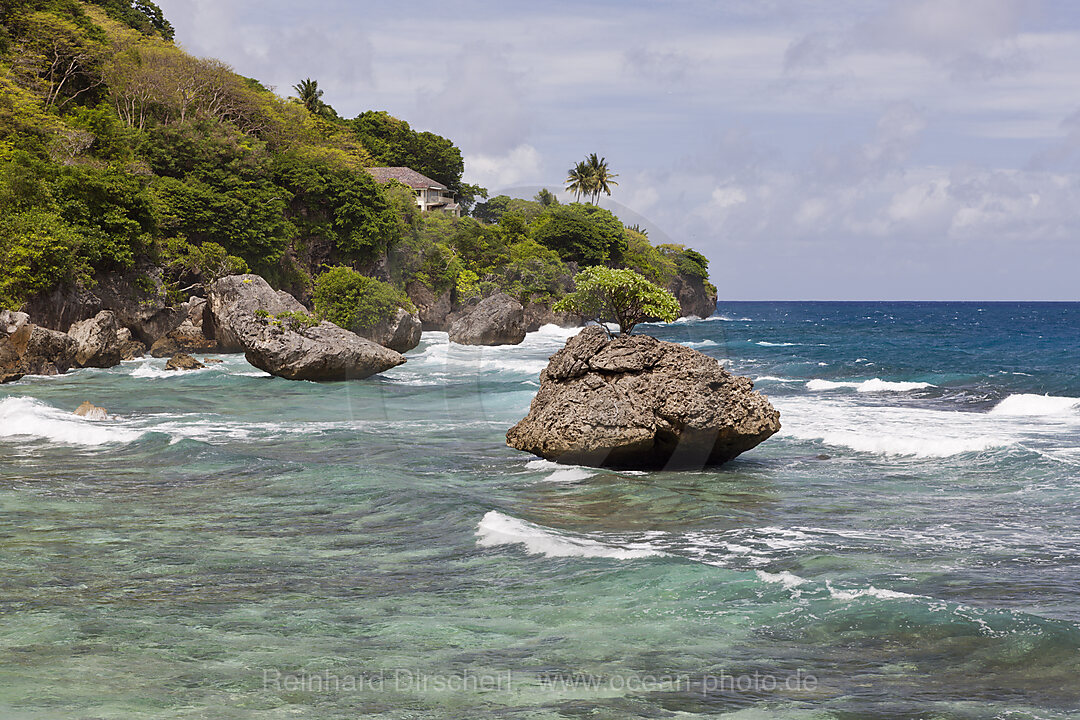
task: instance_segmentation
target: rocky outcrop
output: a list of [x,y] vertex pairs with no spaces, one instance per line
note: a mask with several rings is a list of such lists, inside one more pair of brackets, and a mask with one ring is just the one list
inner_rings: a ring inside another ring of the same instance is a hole
[[125,273],[98,273],[95,277],[94,292],[100,300],[102,309],[113,311],[119,324],[131,329],[135,340],[149,346],[178,326],[184,318],[184,309],[170,306],[160,267],[144,263]]
[[467,345],[496,345],[519,344],[524,340],[526,333],[524,314],[521,304],[505,293],[497,293],[484,299],[450,324],[449,331],[450,342]]
[[680,303],[680,315],[684,317],[695,316],[701,318],[707,318],[715,313],[717,298],[715,288],[707,287],[702,279],[683,275],[676,275],[667,285],[667,289],[671,291]]
[[417,309],[417,314],[422,324],[422,330],[446,331],[450,325],[452,311],[451,292],[448,290],[438,296],[424,284],[418,281],[412,281],[406,288],[407,295]]
[[141,342],[134,339],[130,328],[123,327],[118,330],[117,335],[119,348],[122,360],[131,360],[144,356],[147,350],[146,346]]
[[243,338],[257,336],[265,325],[255,314],[260,311],[273,315],[285,312],[306,312],[306,308],[287,293],[276,291],[260,276],[251,274],[222,277],[212,283],[209,289],[209,299],[211,328],[202,327],[203,336],[215,338],[220,352],[234,352],[247,351]]
[[102,310],[92,318],[74,323],[67,334],[76,342],[75,362],[80,366],[87,367],[109,368],[119,364],[121,357],[119,334],[120,326],[114,313],[108,310]]
[[165,366],[165,370],[195,370],[204,368],[206,366],[201,363],[190,355],[183,353],[178,353],[169,358]]
[[0,311],[0,383],[13,381],[30,374],[47,375],[62,374],[75,364],[76,344],[67,334],[48,329],[32,324],[28,315],[24,312]]
[[155,342],[149,352],[154,357],[170,357],[176,353],[207,352],[217,352],[220,344],[207,333],[213,324],[208,302],[204,298],[193,297],[182,306],[186,315],[180,325]]
[[583,319],[579,316],[567,313],[555,313],[548,304],[530,302],[524,306],[524,319],[527,332],[535,332],[542,326],[551,324],[566,328],[579,327],[583,325]]
[[398,352],[403,353],[416,347],[420,343],[422,332],[422,323],[416,316],[400,307],[391,317],[375,325],[371,329],[357,330],[357,334],[378,344]]
[[254,331],[245,324],[242,336],[246,359],[254,366],[274,375],[294,380],[332,380],[361,379],[381,372],[406,362],[403,355],[325,321],[313,327],[292,329],[288,324],[267,319],[254,319],[258,329]]
[[714,359],[689,348],[640,335],[609,339],[604,330],[592,325],[568,341],[565,347],[554,355],[541,376],[541,385],[527,416],[507,433],[507,444],[557,462],[626,468],[686,468],[720,464],[759,444],[780,429],[779,414],[763,396],[753,391],[753,381],[730,374]]
[[62,285],[48,292],[31,297],[22,309],[32,318],[37,326],[58,331],[65,332],[73,323],[93,317],[103,309],[101,299],[81,285]]
[[108,417],[107,411],[103,408],[94,405],[88,401],[84,401],[74,412],[75,415],[83,417],[88,420],[95,421],[102,420],[106,420]]
[[272,317],[283,312],[307,312],[300,303],[287,294],[273,291],[263,278],[256,275],[242,275],[223,278],[211,284],[209,296],[215,336],[224,352],[237,348],[242,349],[250,364],[274,375],[294,380],[331,380],[364,378],[404,363],[406,359],[400,354],[326,321],[309,328]]

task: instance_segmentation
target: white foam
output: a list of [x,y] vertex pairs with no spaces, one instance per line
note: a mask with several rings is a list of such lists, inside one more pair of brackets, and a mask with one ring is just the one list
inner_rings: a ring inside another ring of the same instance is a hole
[[831,381],[820,379],[814,379],[807,382],[806,386],[809,391],[824,391],[840,389],[853,389],[859,392],[867,393],[872,392],[904,392],[934,387],[930,383],[920,382],[888,381],[875,378],[863,381]]
[[816,441],[861,452],[890,456],[945,457],[1012,446],[1023,438],[1023,429],[985,414],[902,407],[860,405],[849,402],[806,397],[772,398],[781,411],[782,423],[781,435],[797,439]]
[[1080,408],[1080,398],[1030,394],[1015,394],[1005,398],[989,412],[994,415],[1017,416],[1024,417],[1071,414]]
[[560,482],[565,483],[578,482],[592,477],[596,473],[586,467],[559,464],[545,459],[537,459],[526,462],[526,468],[535,471],[553,471],[545,479],[550,482]]
[[687,347],[695,348],[704,347],[710,347],[717,346],[720,344],[712,340],[707,339],[700,341],[682,342],[681,344]]
[[808,582],[809,581],[788,571],[782,571],[779,573],[771,573],[760,570],[756,570],[757,577],[765,582],[782,584],[785,589],[795,588]]
[[802,343],[780,342],[758,341],[756,344],[760,346],[767,347],[786,347],[797,346],[802,345]]
[[753,382],[763,382],[767,381],[772,382],[780,382],[791,383],[802,382],[800,379],[771,376],[766,375],[755,378]]
[[121,428],[111,421],[91,421],[33,399],[24,397],[10,397],[0,400],[0,438],[27,438],[35,440],[43,440],[66,445],[97,446],[113,443],[125,443],[133,441],[142,436],[142,432]]
[[519,544],[524,546],[527,552],[552,557],[600,557],[616,559],[631,559],[662,555],[659,551],[637,544],[618,546],[591,539],[574,536],[541,526],[494,511],[490,511],[479,521],[476,533],[478,545],[484,547]]
[[826,586],[829,591],[832,598],[839,600],[852,600],[864,597],[872,597],[878,599],[891,599],[920,598],[925,596],[917,595],[885,589],[880,589],[873,586],[864,589],[840,590],[833,588],[827,581]]

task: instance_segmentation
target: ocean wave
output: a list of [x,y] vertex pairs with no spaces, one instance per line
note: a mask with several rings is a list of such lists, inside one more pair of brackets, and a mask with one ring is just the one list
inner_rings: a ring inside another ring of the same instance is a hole
[[803,345],[803,343],[781,342],[757,341],[756,344],[760,346],[767,347],[790,347]]
[[931,383],[921,382],[888,381],[876,378],[863,381],[832,381],[820,379],[814,379],[806,382],[806,388],[811,391],[825,391],[839,389],[854,389],[858,392],[868,393],[873,392],[904,392],[934,387]]
[[771,573],[757,569],[756,574],[758,578],[765,582],[782,584],[785,589],[791,589],[805,584],[809,581],[788,571],[782,571],[778,573]]
[[593,539],[572,535],[544,527],[494,511],[488,511],[479,522],[476,531],[478,545],[482,547],[493,547],[505,545],[521,545],[531,554],[544,555],[548,557],[567,557],[632,559],[663,555],[660,551],[648,547],[620,546]]
[[853,600],[866,597],[870,597],[878,599],[901,599],[926,598],[924,596],[878,588],[872,585],[868,588],[854,589],[836,589],[830,583],[826,582],[826,586],[832,598],[838,600]]
[[1007,397],[990,410],[990,414],[994,415],[1030,417],[1035,416],[1068,415],[1080,409],[1080,398],[1031,394],[1015,394]]
[[890,456],[934,457],[939,458],[1014,446],[1022,439],[1022,429],[1008,423],[994,422],[994,418],[984,414],[888,406],[864,406],[846,402],[804,397],[773,399],[782,415],[781,436],[800,440],[815,441],[860,452]]
[[774,382],[795,383],[802,382],[802,379],[792,378],[786,378],[782,377],[766,375],[754,378],[754,382]]
[[595,471],[580,466],[559,464],[545,459],[537,459],[526,462],[526,468],[533,471],[552,471],[544,480],[551,482],[569,483],[582,481],[596,475]]
[[128,443],[141,438],[144,432],[124,428],[109,420],[91,421],[33,399],[24,397],[11,397],[0,400],[0,438],[43,440],[65,445],[98,446],[114,443]]
[[714,347],[720,344],[710,339],[699,341],[691,341],[679,343],[687,347],[693,348],[708,347]]

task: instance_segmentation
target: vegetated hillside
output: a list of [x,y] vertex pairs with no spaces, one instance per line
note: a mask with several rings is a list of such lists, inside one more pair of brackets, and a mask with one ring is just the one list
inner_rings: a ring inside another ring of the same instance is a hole
[[420,213],[407,187],[378,185],[363,168],[378,165],[407,165],[455,190],[465,210],[487,191],[462,183],[463,157],[451,141],[376,110],[345,120],[323,102],[315,81],[302,81],[297,88],[300,99],[284,99],[255,80],[239,76],[221,61],[192,57],[172,43],[172,29],[157,6],[147,0],[2,0],[0,12],[0,307],[64,307],[65,322],[79,315],[80,298],[92,293],[103,274],[122,274],[135,292],[166,294],[177,302],[220,275],[251,270],[308,302],[317,276],[334,266],[348,266],[389,283],[430,304],[436,297],[451,308],[499,288],[523,300],[548,304],[567,290],[577,266],[600,263],[629,266],[661,284],[689,284],[708,292],[707,259],[679,246],[652,247],[641,233],[626,229],[610,212],[588,204],[560,205],[552,193],[541,193],[534,202],[498,197],[476,207],[476,218]]

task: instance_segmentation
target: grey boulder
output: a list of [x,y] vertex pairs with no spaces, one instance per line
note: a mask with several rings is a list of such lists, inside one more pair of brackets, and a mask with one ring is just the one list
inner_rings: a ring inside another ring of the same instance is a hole
[[25,375],[51,375],[62,374],[75,364],[76,342],[66,334],[32,324],[26,313],[3,310],[0,314],[0,383],[14,381]]
[[259,310],[274,315],[285,312],[306,312],[306,308],[298,301],[287,293],[276,291],[260,276],[251,274],[222,277],[212,283],[208,292],[212,328],[202,327],[203,336],[215,338],[220,352],[235,352],[246,351],[245,338],[257,336],[263,326],[256,314]]
[[689,348],[640,335],[610,339],[602,328],[590,325],[553,356],[540,378],[541,384],[527,416],[506,433],[509,446],[562,463],[644,469],[701,467],[723,463],[758,445],[780,429],[779,414],[763,395],[753,391],[752,380],[730,374],[715,359]]
[[110,368],[120,363],[122,356],[119,337],[120,326],[113,311],[103,310],[91,318],[74,323],[67,334],[76,342],[75,362],[80,366],[87,367]]
[[314,327],[293,329],[286,323],[264,320],[257,332],[244,334],[245,356],[249,363],[273,375],[293,380],[340,380],[365,378],[404,363],[405,359],[401,354],[359,336],[332,323],[324,321]]
[[467,345],[497,345],[518,344],[522,342],[527,334],[523,308],[521,304],[505,293],[497,293],[482,300],[451,323],[448,333],[451,342]]
[[422,332],[422,323],[416,316],[399,307],[392,316],[368,329],[356,330],[357,334],[376,343],[399,353],[403,353],[416,347],[420,343]]

